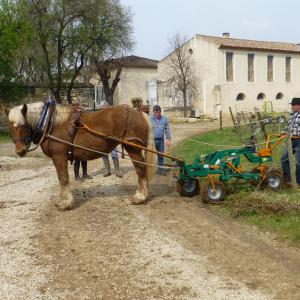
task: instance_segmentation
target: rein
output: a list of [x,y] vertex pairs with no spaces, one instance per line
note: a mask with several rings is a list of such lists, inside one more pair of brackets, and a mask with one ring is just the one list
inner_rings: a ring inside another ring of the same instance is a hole
[[[163,153],[158,151],[153,150],[143,146],[139,145],[135,143],[130,142],[126,140],[122,139],[112,136],[106,135],[100,132],[93,130],[85,124],[81,122],[81,123],[83,126],[79,128],[84,128],[88,130],[90,132],[97,135],[102,137],[106,139],[108,139],[119,142],[121,144],[127,145],[143,150],[156,154],[169,158],[172,160],[177,160],[175,161],[183,162],[183,160],[168,154]],[[141,139],[137,138],[133,138],[139,141]],[[144,144],[143,141],[142,144]]]

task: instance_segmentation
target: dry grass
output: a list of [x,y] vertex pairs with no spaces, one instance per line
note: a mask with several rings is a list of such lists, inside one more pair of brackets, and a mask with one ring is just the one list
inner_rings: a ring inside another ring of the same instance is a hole
[[240,199],[233,199],[224,203],[225,207],[230,209],[232,216],[236,217],[240,216],[259,215],[274,215],[295,214],[300,213],[300,204],[295,202],[296,201],[291,200],[289,196],[283,196],[283,194],[279,194],[267,192],[254,192],[247,197]]

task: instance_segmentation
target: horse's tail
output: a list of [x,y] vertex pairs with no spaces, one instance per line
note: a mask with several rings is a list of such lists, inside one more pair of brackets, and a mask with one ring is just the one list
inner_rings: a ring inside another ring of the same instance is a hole
[[[156,154],[153,153],[149,151],[145,151],[145,163],[147,164],[146,167],[146,174],[148,182],[150,181],[154,174],[154,170],[156,166]],[[150,121],[149,116],[145,113],[143,113],[143,116],[146,121],[147,121],[148,127],[148,135],[147,148],[155,151],[155,147],[152,129],[152,125]]]

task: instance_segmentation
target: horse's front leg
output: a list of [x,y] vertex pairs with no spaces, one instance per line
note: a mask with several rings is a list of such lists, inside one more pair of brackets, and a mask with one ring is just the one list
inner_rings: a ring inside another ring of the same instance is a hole
[[59,210],[64,210],[71,209],[73,205],[73,196],[71,192],[70,191],[69,179],[68,168],[68,159],[61,156],[54,156],[56,157],[52,157],[52,159],[56,169],[60,185],[60,197],[59,201],[56,201],[55,206],[57,206]]
[[[135,167],[138,178],[138,187],[132,199],[132,204],[140,204],[145,203],[148,197],[148,190],[149,186],[147,176],[146,170],[146,166],[144,163],[144,159],[140,150],[133,149],[128,147],[127,150],[125,146],[125,148],[133,161],[133,163]],[[138,163],[141,162],[143,163]]]
[[145,173],[144,172],[141,168],[136,168],[136,171],[138,175],[138,188],[135,193],[132,199],[132,204],[140,204],[145,203],[148,197],[148,181],[146,177],[147,176],[140,176],[141,173]]

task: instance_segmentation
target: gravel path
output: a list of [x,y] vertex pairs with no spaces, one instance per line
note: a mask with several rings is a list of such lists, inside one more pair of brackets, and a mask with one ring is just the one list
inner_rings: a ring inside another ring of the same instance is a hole
[[[63,212],[56,211],[53,200],[57,195],[57,177],[52,164],[39,150],[24,158],[17,158],[13,153],[13,145],[0,145],[0,299],[300,299],[300,285],[299,281],[300,261],[299,248],[280,241],[272,234],[259,232],[256,228],[225,219],[196,198],[185,199],[178,196],[174,188],[174,179],[170,177],[155,177],[151,185],[152,200],[146,205],[132,206],[129,201],[136,187],[136,177],[132,167],[126,160],[120,163],[125,178],[119,179],[115,175],[103,179],[100,160],[89,162],[89,171],[94,179],[81,182],[72,181],[72,190],[77,205],[74,210]],[[211,124],[173,125],[173,141],[177,142],[185,136],[195,134],[211,128]]]

